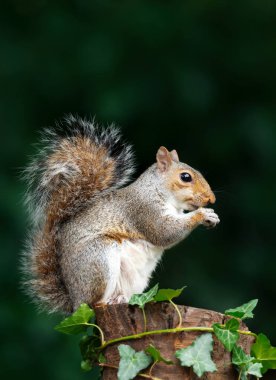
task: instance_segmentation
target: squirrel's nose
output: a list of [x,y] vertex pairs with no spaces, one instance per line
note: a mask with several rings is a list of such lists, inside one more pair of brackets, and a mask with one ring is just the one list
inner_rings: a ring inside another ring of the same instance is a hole
[[209,196],[209,203],[214,204],[216,200],[216,198],[213,192],[211,192]]
[[216,198],[213,192],[210,193],[206,194],[205,193],[204,202],[205,206],[207,206],[210,202],[210,204],[214,204],[216,200]]

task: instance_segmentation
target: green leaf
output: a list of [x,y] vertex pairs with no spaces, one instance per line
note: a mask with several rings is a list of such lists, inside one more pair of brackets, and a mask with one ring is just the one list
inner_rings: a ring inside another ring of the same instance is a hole
[[119,345],[118,349],[120,356],[120,360],[118,372],[118,380],[128,380],[132,379],[143,369],[147,368],[152,361],[152,358],[145,353],[144,351],[136,352],[134,349],[127,345]]
[[253,375],[257,377],[257,378],[261,378],[262,376],[261,370],[262,368],[262,364],[260,363],[248,363],[250,364],[246,365],[246,370],[247,374]]
[[158,290],[158,284],[157,284],[147,292],[139,294],[135,294],[130,298],[129,303],[131,305],[137,305],[141,308],[143,309],[146,303],[148,303],[154,301],[154,298]]
[[252,345],[251,350],[251,354],[255,357],[257,362],[262,364],[263,366],[262,371],[263,375],[268,369],[276,369],[276,347],[271,346],[269,339],[263,334],[259,334],[257,337],[256,342]]
[[168,360],[163,357],[162,356],[160,352],[157,348],[152,345],[151,345],[146,349],[146,353],[150,355],[153,359],[154,362],[163,362],[169,365],[174,363],[172,361]]
[[249,363],[253,361],[255,359],[249,355],[248,356],[240,346],[234,345],[232,353],[232,362],[234,365],[241,366]]
[[99,364],[100,363],[106,363],[106,359],[103,353],[101,351],[98,357]]
[[100,341],[99,337],[94,335],[84,335],[81,339],[79,343],[79,345],[83,361],[89,361],[91,368],[95,363],[99,362],[99,353],[98,346],[99,348],[101,342]]
[[261,378],[262,376],[261,370],[262,368],[262,364],[258,363],[254,363],[250,362],[250,363],[240,367],[241,375],[241,380],[248,380],[248,375],[253,375],[257,377],[257,378]]
[[239,328],[240,323],[239,322],[237,319],[232,318],[228,320],[225,325],[225,329],[227,329],[231,331],[237,331]]
[[181,366],[193,367],[193,371],[200,377],[206,372],[212,372],[216,371],[216,367],[215,363],[211,360],[211,353],[213,349],[213,339],[211,334],[207,333],[202,335],[195,340],[189,347],[181,349],[176,352],[176,356],[181,362]]
[[237,331],[239,327],[239,323],[238,320],[234,319],[230,319],[226,324],[225,326],[220,325],[219,323],[213,324],[213,326],[214,332],[216,336],[221,342],[228,351],[231,352],[235,344],[239,338],[239,334]]
[[241,374],[241,379],[247,380],[249,374],[250,375],[254,375],[259,378],[262,377],[261,371],[262,367],[262,363],[255,363],[254,361],[254,357],[247,355],[244,351],[240,346],[234,345],[232,353],[232,363],[237,366],[239,367]]
[[165,301],[171,301],[172,299],[177,297],[180,296],[186,286],[185,286],[180,289],[159,289],[157,293],[154,298],[154,300],[158,302]]
[[86,372],[91,371],[92,369],[92,368],[91,364],[89,360],[82,360],[81,363],[81,369]]
[[89,326],[89,322],[91,319],[95,314],[93,310],[86,304],[81,304],[79,308],[70,316],[65,319],[55,327],[55,330],[67,334],[78,334],[85,331]]
[[254,314],[252,312],[256,306],[258,302],[258,299],[254,299],[245,304],[242,305],[236,308],[226,310],[224,314],[229,315],[240,319],[253,318],[254,316]]

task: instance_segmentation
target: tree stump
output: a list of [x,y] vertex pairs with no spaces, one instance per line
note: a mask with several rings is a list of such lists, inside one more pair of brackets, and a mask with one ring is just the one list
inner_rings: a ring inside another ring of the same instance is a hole
[[[145,350],[151,344],[161,351],[162,356],[174,362],[173,366],[163,363],[159,363],[154,366],[151,375],[159,378],[163,380],[187,380],[198,379],[191,369],[180,365],[174,354],[176,350],[189,346],[202,332],[179,332],[174,333],[155,335],[151,335],[135,340],[124,341],[107,347],[104,352],[107,365],[118,367],[119,363],[119,359],[118,344],[128,344],[137,351]],[[142,312],[140,308],[124,304],[101,305],[95,308],[97,323],[103,330],[106,340],[108,340],[139,333],[144,332],[144,322]],[[179,319],[174,307],[169,303],[157,303],[147,304],[145,310],[147,317],[147,331],[163,329],[174,328],[178,325]],[[192,327],[196,326],[211,327],[213,323],[224,323],[229,318],[219,312],[178,305],[179,309],[183,319],[182,327]],[[214,336],[214,345],[212,358],[217,367],[217,372],[211,373],[205,373],[201,379],[216,380],[236,380],[238,372],[232,367],[230,355],[219,341]],[[248,354],[254,340],[253,336],[241,335],[240,339],[238,342]],[[117,379],[117,369],[104,367],[102,380],[112,380]],[[247,327],[242,323],[240,329],[247,330]],[[148,374],[148,370],[142,372]],[[142,377],[136,376],[137,379]]]

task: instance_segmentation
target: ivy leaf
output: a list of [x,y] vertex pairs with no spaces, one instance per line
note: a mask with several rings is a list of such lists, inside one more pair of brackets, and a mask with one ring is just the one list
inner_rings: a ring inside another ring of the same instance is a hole
[[256,363],[254,362],[255,358],[251,356],[246,354],[242,348],[236,345],[234,345],[232,353],[232,363],[240,368],[240,378],[243,380],[247,380],[248,376],[249,375],[253,375],[259,378],[262,377],[261,368],[262,370],[262,364],[260,363]]
[[212,372],[216,371],[216,367],[215,363],[211,360],[211,353],[213,349],[213,339],[211,334],[207,333],[202,335],[195,340],[189,347],[180,349],[181,350],[176,351],[176,356],[181,362],[181,366],[193,367],[193,371],[200,377],[206,372]]
[[213,326],[214,332],[216,336],[221,342],[223,344],[227,351],[231,352],[235,344],[239,338],[239,334],[237,331],[239,327],[239,321],[236,319],[229,319],[225,325],[225,326],[220,325],[219,323],[213,324]]
[[261,378],[262,376],[261,370],[262,368],[262,364],[258,363],[249,363],[241,367],[240,368],[241,375],[240,376],[241,380],[248,380],[248,375],[253,375],[257,377],[257,378]]
[[225,325],[225,328],[231,331],[237,331],[239,328],[240,323],[239,322],[237,319],[232,318],[228,320]]
[[137,305],[141,308],[143,309],[146,303],[148,303],[154,301],[154,298],[158,290],[158,284],[157,284],[147,292],[139,294],[135,294],[130,298],[129,303],[131,305]]
[[89,326],[89,322],[91,319],[95,314],[93,310],[86,304],[81,304],[79,308],[70,316],[66,318],[55,327],[55,331],[56,330],[65,334],[78,334],[85,331]]
[[129,380],[135,378],[139,372],[143,369],[147,368],[152,361],[152,358],[143,351],[137,352],[131,347],[127,345],[119,345],[118,349],[120,356],[120,360],[118,372],[118,380]]
[[146,353],[150,355],[152,358],[154,362],[163,362],[169,365],[174,363],[172,361],[168,360],[163,357],[162,356],[160,352],[157,348],[152,345],[151,345],[146,349]]
[[186,286],[185,286],[180,289],[159,289],[157,293],[154,298],[154,300],[158,302],[165,301],[171,301],[172,299],[177,297],[180,296]]
[[103,353],[101,351],[98,357],[99,364],[100,363],[106,363],[107,360],[106,359]]
[[81,363],[81,368],[87,371],[89,367],[88,364],[89,364],[91,368],[97,363],[101,360],[99,358],[100,356],[98,348],[99,347],[101,342],[100,341],[99,337],[94,335],[83,335],[79,343],[79,346],[83,361]]
[[92,366],[90,361],[88,360],[82,360],[81,363],[81,368],[84,372],[88,372],[92,370]]
[[232,353],[232,362],[234,365],[241,366],[245,364],[247,364],[253,361],[255,359],[249,355],[248,356],[240,346],[234,345]]
[[256,306],[258,302],[258,299],[254,299],[236,308],[226,310],[224,314],[229,315],[238,318],[242,320],[248,318],[253,318],[254,316],[254,314],[252,312]]
[[250,363],[246,366],[246,370],[247,374],[256,376],[257,378],[261,378],[262,376],[261,370],[262,368],[262,364],[260,363]]
[[257,337],[256,342],[252,345],[251,350],[251,354],[255,357],[257,362],[262,364],[263,367],[262,370],[263,375],[268,369],[276,369],[276,347],[271,346],[269,339],[263,334],[259,334]]

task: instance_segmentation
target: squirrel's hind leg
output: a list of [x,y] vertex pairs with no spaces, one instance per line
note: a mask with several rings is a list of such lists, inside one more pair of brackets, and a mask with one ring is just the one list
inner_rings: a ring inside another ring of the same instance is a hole
[[120,273],[120,253],[119,255],[117,244],[112,242],[108,244],[105,237],[100,238],[98,236],[97,239],[88,240],[80,246],[74,247],[70,247],[70,253],[67,248],[66,253],[63,257],[63,273],[66,286],[70,291],[70,297],[72,301],[74,310],[78,308],[81,303],[86,303],[92,306],[96,304],[107,303],[108,300],[115,299],[116,286]]

